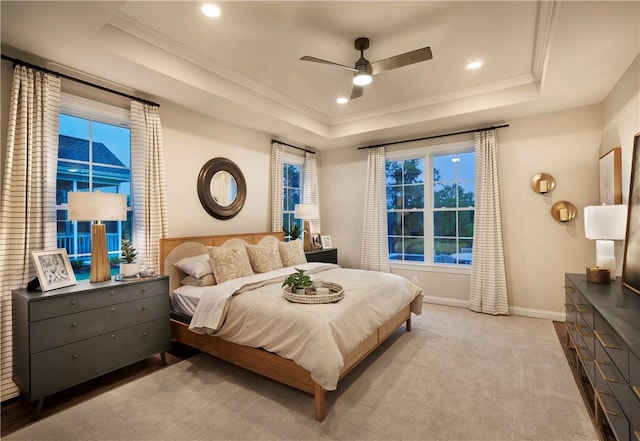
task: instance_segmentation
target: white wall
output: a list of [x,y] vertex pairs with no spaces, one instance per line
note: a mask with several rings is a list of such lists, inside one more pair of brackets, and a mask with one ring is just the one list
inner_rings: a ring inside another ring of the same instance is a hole
[[[602,114],[600,106],[591,106],[554,113],[508,121],[510,128],[498,130],[500,155],[499,160],[505,249],[510,303],[514,313],[560,319],[564,318],[564,272],[583,272],[587,265],[595,263],[595,249],[593,243],[584,238],[582,207],[598,201],[598,160],[600,147]],[[340,265],[359,268],[365,176],[367,152],[353,148],[321,152],[320,175],[323,233],[332,235],[334,245],[338,247]],[[468,300],[469,274],[403,270],[393,270],[410,279],[416,276],[426,295],[439,298],[429,300],[462,306]],[[580,210],[577,219],[566,224],[557,223],[551,216],[550,207],[559,200],[569,200]],[[556,189],[545,197],[534,193],[529,186],[530,177],[539,172],[551,173],[557,181]],[[463,139],[459,137],[438,142],[453,142]]]

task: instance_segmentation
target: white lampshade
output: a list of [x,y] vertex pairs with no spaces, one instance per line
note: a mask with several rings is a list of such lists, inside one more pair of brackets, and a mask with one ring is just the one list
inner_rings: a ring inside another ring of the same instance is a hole
[[69,220],[86,221],[114,221],[127,219],[127,212],[126,195],[122,194],[95,192],[68,192],[68,202]]
[[318,205],[314,204],[296,204],[294,208],[294,214],[295,218],[299,219],[310,220],[319,218],[319,209]]
[[625,240],[627,215],[627,205],[602,205],[598,206],[587,206],[584,210],[584,217],[585,235],[587,239]]

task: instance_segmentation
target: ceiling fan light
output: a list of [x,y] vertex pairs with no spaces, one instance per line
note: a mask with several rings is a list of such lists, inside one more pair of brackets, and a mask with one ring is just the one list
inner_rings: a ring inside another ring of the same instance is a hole
[[354,75],[353,80],[353,84],[357,85],[358,86],[365,86],[371,83],[372,81],[372,76],[367,72],[359,72]]

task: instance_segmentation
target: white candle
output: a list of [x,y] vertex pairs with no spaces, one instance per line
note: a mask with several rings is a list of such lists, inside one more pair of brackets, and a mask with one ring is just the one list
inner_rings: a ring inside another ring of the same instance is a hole
[[325,296],[329,294],[329,290],[328,288],[320,287],[321,288],[316,288],[316,293],[317,295],[321,295]]
[[559,214],[560,220],[564,222],[565,221],[569,220],[569,216],[568,209],[564,207],[560,207],[562,208],[559,208]]

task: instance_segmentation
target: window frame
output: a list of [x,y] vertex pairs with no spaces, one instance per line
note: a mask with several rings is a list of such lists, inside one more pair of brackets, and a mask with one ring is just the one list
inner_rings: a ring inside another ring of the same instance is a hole
[[[295,165],[300,167],[300,172],[299,176],[300,182],[300,203],[303,203],[304,189],[304,172],[305,156],[295,155],[285,151],[283,158],[283,167],[288,164],[291,165]],[[283,218],[283,228],[284,226],[284,215],[292,212],[283,208],[282,212]],[[283,202],[286,201],[286,188],[283,183]],[[302,231],[302,221],[299,222],[300,231]],[[285,239],[289,240],[289,236],[285,234]]]
[[425,261],[390,260],[390,265],[392,269],[410,270],[428,272],[460,274],[467,274],[471,272],[472,265],[441,263],[434,263],[433,258],[434,247],[433,200],[434,179],[433,170],[433,157],[439,155],[446,155],[475,152],[474,139],[461,141],[434,145],[428,145],[402,150],[386,151],[385,161],[396,161],[420,158],[424,159],[425,168],[424,185],[425,190],[424,197],[424,245]]

